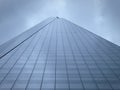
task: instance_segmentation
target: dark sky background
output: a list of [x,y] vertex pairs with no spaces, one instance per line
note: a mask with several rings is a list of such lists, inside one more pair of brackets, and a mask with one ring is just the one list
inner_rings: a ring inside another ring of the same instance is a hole
[[77,24],[78,25],[83,27],[94,33],[118,45],[120,45],[120,4],[120,0],[0,0],[0,44],[1,44],[11,39],[25,31],[37,24],[43,20],[49,17],[53,17],[58,16],[69,20]]

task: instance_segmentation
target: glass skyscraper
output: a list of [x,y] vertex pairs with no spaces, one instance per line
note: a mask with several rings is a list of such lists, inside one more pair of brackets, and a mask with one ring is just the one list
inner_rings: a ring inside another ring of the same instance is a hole
[[71,22],[66,20],[62,18],[57,17],[55,18],[49,18],[27,31],[11,40],[0,46],[0,90],[120,90],[120,47],[94,34],[88,31],[83,28],[76,25]]

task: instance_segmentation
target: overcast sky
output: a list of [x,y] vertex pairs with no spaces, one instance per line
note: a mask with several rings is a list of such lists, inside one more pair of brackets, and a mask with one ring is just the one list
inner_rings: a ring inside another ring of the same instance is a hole
[[119,45],[120,45],[120,21],[120,9],[119,11],[120,5],[120,0],[0,0],[0,44],[1,44],[20,34],[25,31],[37,24],[43,20],[49,17],[53,17],[57,16],[65,18],[75,23],[80,26],[81,26],[98,35],[110,41]]

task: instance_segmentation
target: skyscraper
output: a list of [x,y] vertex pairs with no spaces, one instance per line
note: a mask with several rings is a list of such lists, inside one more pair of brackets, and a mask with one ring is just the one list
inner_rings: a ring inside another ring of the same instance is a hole
[[0,46],[0,90],[120,90],[120,47],[94,34],[88,31],[83,28],[76,25],[71,22],[66,20],[62,18],[57,17],[55,18],[50,18],[44,21],[27,31],[11,40]]

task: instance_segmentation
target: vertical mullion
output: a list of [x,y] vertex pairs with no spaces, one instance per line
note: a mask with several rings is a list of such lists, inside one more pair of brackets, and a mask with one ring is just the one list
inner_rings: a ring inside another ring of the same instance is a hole
[[[11,89],[13,89],[15,84],[20,76],[25,66],[29,60],[31,55],[33,52],[37,44],[37,41],[36,41],[28,57],[27,58],[27,59],[24,64],[19,73],[12,86]],[[35,35],[35,37],[36,37],[36,36]]]
[[[77,69],[79,76],[80,81],[81,81],[83,89],[85,89],[82,81],[81,78],[79,70],[78,65],[76,61],[75,56],[73,52],[73,50],[71,44],[73,43],[70,43],[70,38],[69,40],[68,34],[66,30],[68,30],[66,27],[64,22],[63,20],[64,26],[64,28],[66,28],[65,30],[66,36],[70,46],[71,52],[72,50],[73,59]],[[71,31],[70,33],[72,33]],[[70,30],[69,29],[69,31],[70,31]]]
[[[66,60],[66,55],[65,48],[64,37],[63,39],[64,35],[64,34],[61,33],[62,37],[61,35],[62,38],[63,50],[65,60],[65,64],[67,77],[68,84],[69,90],[70,90],[70,83],[68,71],[68,68]],[[60,27],[63,27],[63,31],[66,29],[62,26]],[[61,21],[62,24],[61,25],[65,24]]]
[[[45,40],[43,40],[41,47],[40,46],[39,51],[37,57],[35,61],[35,63],[33,67],[32,71],[29,77],[25,90],[27,90],[29,83],[35,69],[35,68],[40,56],[41,50],[44,44]],[[39,45],[40,41],[42,36],[40,35],[37,41],[36,46]],[[48,33],[48,31],[46,34],[46,38]],[[48,26],[47,25],[47,27],[48,27]]]
[[[53,31],[52,30],[53,30],[52,28],[48,29],[49,31],[47,31],[50,34],[50,38],[49,38],[50,40],[49,40],[49,45],[48,45],[47,56],[46,56],[45,65],[43,70],[43,74],[42,74],[42,80],[41,79],[40,90],[42,90],[43,80],[44,80],[45,70],[46,70],[47,62],[48,61],[48,54],[49,54],[50,44],[51,43],[51,38],[52,38]],[[51,24],[53,24],[52,23],[48,25],[51,25],[52,26]],[[47,36],[46,39],[47,39]],[[49,31],[51,31],[49,32]],[[51,29],[52,29],[52,30]]]
[[35,35],[33,38],[32,36],[32,39],[29,43],[27,47],[22,51],[24,52],[20,54],[20,55],[13,65],[8,72],[0,82],[0,86],[2,83],[8,75],[12,69],[13,69],[15,65],[19,60],[20,58],[24,53],[30,45],[31,44],[33,39],[34,39]]
[[55,55],[56,53],[55,58],[55,81],[54,90],[56,90],[56,71],[57,59],[57,49],[58,37],[57,35],[58,31],[56,30],[60,29],[58,27],[58,20],[56,20],[57,22],[56,21],[56,26],[55,30],[56,34],[55,37],[56,35],[56,48],[55,46],[56,50]]
[[[18,46],[20,47],[17,47],[10,57],[7,59],[6,60],[0,67],[0,71],[6,63],[18,52],[22,45]],[[2,59],[3,59],[3,58],[2,57]]]
[[[98,53],[96,49],[93,48],[100,58],[102,58],[102,59],[104,62],[111,70],[111,71],[115,74],[116,78],[117,76],[120,81],[119,76],[116,75],[113,70],[106,62],[102,56]],[[102,74],[106,79],[106,80],[109,84],[112,89],[113,89],[112,85],[111,84],[104,74],[99,66],[96,61],[95,61],[93,56],[91,55],[90,55],[93,59],[95,62],[95,63],[98,67]],[[90,45],[90,43],[89,40],[86,38],[86,39]],[[86,35],[90,38],[88,34]],[[113,59],[113,61],[114,61],[114,60]]]
[[[95,80],[88,65],[83,55],[82,54],[83,54],[80,49],[78,44],[72,32],[71,33],[72,35],[77,47],[78,48],[80,53],[81,53],[81,55],[84,60],[85,63],[87,67],[90,72],[92,78],[94,82],[94,83],[98,89],[99,89],[98,85],[97,85]],[[82,39],[81,40],[79,39],[78,43],[80,40],[81,44],[83,44],[84,48],[85,47],[87,46],[83,43]],[[75,34],[78,36],[78,33]],[[88,52],[87,48],[86,49]],[[80,33],[80,32],[79,31],[79,33]],[[82,35],[82,34],[81,33],[81,35]]]
[[[107,56],[118,66],[120,65],[114,61],[112,57],[108,54],[106,52],[101,46],[102,45],[106,46],[107,49],[107,45],[106,44],[102,42],[103,41],[95,37],[95,39],[101,42],[102,43],[97,43],[98,47],[99,45],[103,51],[106,55]],[[117,57],[120,58],[120,56],[116,54]],[[91,36],[89,35],[87,36],[91,38]],[[114,53],[112,50],[110,52]],[[120,79],[118,75],[116,76]],[[108,49],[109,49],[109,48],[108,47]],[[119,68],[120,68],[120,67],[119,66]],[[113,70],[113,72],[114,72],[114,71]]]

